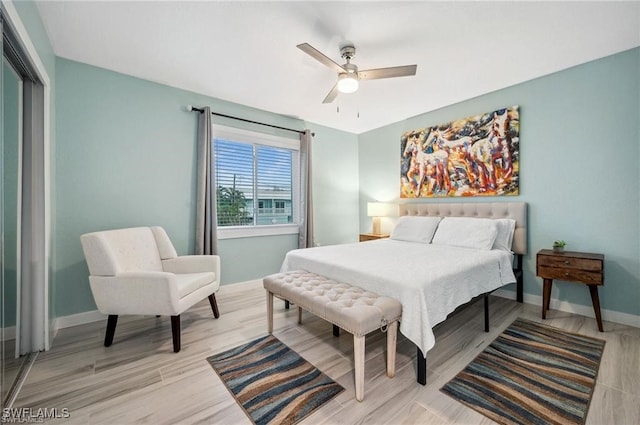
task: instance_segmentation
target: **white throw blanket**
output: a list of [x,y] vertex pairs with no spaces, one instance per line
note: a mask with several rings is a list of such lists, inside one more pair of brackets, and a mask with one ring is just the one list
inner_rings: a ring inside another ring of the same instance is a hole
[[295,250],[288,252],[281,268],[282,272],[302,269],[322,275],[337,281],[348,283],[379,294],[397,299],[401,302],[403,308],[400,331],[426,354],[436,343],[432,327],[441,322],[457,307],[477,296],[516,281],[512,268],[513,255],[503,250],[484,250],[408,242],[385,239],[360,243],[329,246]]

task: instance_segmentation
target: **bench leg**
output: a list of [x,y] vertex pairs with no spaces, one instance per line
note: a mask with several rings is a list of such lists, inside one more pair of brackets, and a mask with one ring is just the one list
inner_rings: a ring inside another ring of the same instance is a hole
[[298,307],[298,324],[302,324],[302,308],[300,307]]
[[267,313],[268,329],[268,333],[271,334],[273,333],[273,306],[274,296],[271,292],[267,290]]
[[362,401],[364,397],[364,374],[365,352],[365,336],[360,336],[354,335],[354,355],[355,377],[355,385],[356,401]]
[[391,378],[395,376],[395,364],[396,350],[397,334],[398,322],[396,321],[388,325],[387,334],[387,376]]

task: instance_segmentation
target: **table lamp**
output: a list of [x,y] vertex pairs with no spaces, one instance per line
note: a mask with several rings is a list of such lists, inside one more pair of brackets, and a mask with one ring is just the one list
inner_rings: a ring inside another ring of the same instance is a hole
[[393,215],[392,213],[395,206],[397,209],[397,205],[389,203],[375,202],[368,202],[367,207],[367,216],[372,217],[373,225],[373,229],[372,233],[377,235],[381,234],[380,223],[380,217],[384,217]]

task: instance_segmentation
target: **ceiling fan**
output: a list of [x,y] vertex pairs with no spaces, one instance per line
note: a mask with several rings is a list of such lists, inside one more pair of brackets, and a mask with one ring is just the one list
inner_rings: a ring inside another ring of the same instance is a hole
[[350,61],[355,55],[356,49],[352,43],[344,43],[340,48],[341,57],[346,60],[346,64],[340,65],[307,43],[303,43],[296,46],[301,50],[338,73],[338,81],[324,99],[322,103],[329,103],[333,102],[339,93],[354,93],[358,88],[358,80],[368,80],[408,76],[416,75],[417,65],[411,65],[381,68],[358,71],[358,67]]

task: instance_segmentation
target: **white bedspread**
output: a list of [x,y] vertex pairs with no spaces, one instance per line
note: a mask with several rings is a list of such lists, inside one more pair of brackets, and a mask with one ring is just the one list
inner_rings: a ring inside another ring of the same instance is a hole
[[481,250],[383,239],[358,243],[293,250],[288,253],[281,268],[282,272],[301,269],[316,273],[335,280],[351,284],[399,300],[403,308],[400,331],[420,348],[425,355],[436,343],[432,327],[446,319],[447,315],[476,296],[516,281],[512,268],[513,255],[501,250]]

